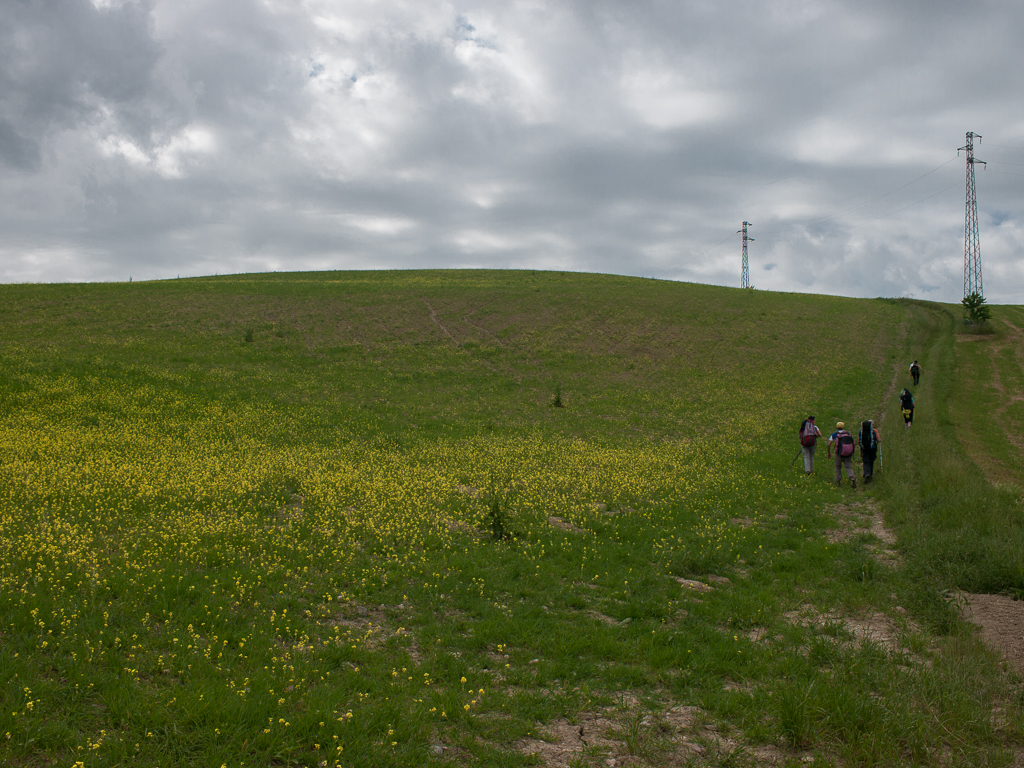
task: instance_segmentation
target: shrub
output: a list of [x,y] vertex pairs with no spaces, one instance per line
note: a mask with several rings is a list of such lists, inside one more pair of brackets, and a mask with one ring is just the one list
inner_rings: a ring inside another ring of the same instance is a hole
[[556,383],[555,390],[552,400],[551,405],[553,407],[561,408],[565,407],[562,398],[562,391],[560,383]]
[[965,320],[971,324],[984,324],[991,318],[991,310],[986,304],[986,299],[976,291],[971,294],[963,298],[962,303],[965,309]]

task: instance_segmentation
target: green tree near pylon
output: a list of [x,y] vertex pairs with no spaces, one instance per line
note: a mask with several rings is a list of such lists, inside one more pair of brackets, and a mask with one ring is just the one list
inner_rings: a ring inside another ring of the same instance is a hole
[[965,309],[965,318],[972,324],[983,324],[989,320],[991,316],[991,310],[986,304],[986,300],[979,292],[973,292],[969,295],[964,297],[961,302]]

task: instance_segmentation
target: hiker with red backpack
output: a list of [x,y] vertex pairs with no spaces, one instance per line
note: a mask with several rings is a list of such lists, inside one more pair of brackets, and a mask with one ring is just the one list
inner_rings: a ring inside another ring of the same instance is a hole
[[841,487],[842,481],[842,468],[845,467],[847,475],[850,480],[852,488],[856,488],[855,475],[852,464],[853,455],[856,443],[853,436],[846,430],[843,422],[837,422],[836,430],[829,438],[828,442],[829,458],[831,458],[831,451],[834,442],[836,448],[835,465],[835,483]]
[[[804,460],[805,474],[809,475],[813,472],[814,455],[817,438],[823,436],[815,424],[815,416],[811,415],[801,423],[799,432],[800,442]],[[791,461],[790,466],[794,463]]]

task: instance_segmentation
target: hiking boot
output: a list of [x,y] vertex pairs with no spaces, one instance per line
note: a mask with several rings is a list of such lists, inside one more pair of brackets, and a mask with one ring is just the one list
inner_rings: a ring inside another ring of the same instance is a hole
[[856,480],[853,478],[851,478],[851,487],[854,489],[856,489],[857,485]]

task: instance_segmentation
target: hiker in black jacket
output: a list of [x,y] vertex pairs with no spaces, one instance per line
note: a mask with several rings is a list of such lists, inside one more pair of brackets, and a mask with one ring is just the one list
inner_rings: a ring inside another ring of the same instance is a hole
[[873,465],[880,449],[881,440],[878,429],[874,427],[872,419],[862,422],[858,438],[858,442],[863,464],[863,474],[865,484],[870,483],[873,476]]
[[919,365],[917,360],[914,360],[909,369],[915,387],[918,386],[921,373],[921,369]]

